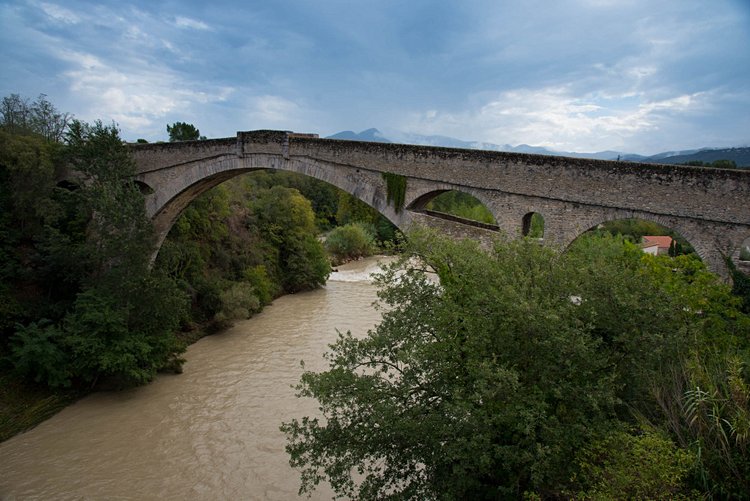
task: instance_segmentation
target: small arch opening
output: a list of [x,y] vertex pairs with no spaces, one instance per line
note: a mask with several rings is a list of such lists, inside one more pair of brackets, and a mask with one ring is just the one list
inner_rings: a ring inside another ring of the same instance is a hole
[[491,211],[479,200],[475,197],[465,192],[454,190],[439,192],[422,206],[425,211],[441,214],[446,214],[471,221],[491,225],[496,225],[497,223]]
[[536,212],[530,212],[523,216],[522,225],[522,236],[537,239],[543,239],[544,235],[544,219],[542,215]]
[[142,181],[134,180],[134,183],[142,194],[145,195],[149,195],[154,193],[154,189],[150,186]]
[[743,262],[750,262],[750,236],[743,241],[740,248],[739,260]]

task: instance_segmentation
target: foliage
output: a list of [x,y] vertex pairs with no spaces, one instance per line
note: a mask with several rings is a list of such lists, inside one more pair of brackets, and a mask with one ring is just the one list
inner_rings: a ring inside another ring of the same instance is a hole
[[[3,269],[1,291],[9,297],[9,313],[15,316],[15,325],[5,324],[1,344],[15,373],[51,387],[90,386],[103,378],[117,380],[120,385],[139,384],[149,380],[158,368],[173,361],[182,348],[171,333],[179,324],[185,305],[185,299],[172,280],[158,273],[150,274],[148,269],[153,233],[140,192],[131,180],[133,165],[115,127],[73,121],[68,126],[65,145],[54,145],[38,136],[21,135],[0,131],[1,202],[5,210],[0,231],[11,238],[1,247],[8,258]],[[72,191],[53,185],[58,165],[64,165],[85,180],[79,188]]]
[[485,205],[468,193],[452,190],[442,193],[428,202],[426,206],[427,209],[450,214],[467,219],[488,224],[495,224],[495,218]]
[[259,311],[261,307],[261,303],[253,288],[249,283],[243,282],[238,282],[232,284],[228,289],[221,293],[222,310],[216,315],[218,320],[222,321],[226,320],[247,319],[253,314]]
[[20,375],[36,382],[45,384],[52,388],[71,386],[71,375],[68,368],[70,362],[69,355],[62,346],[62,334],[56,326],[32,323],[27,326],[19,325],[11,345],[11,356],[14,361],[14,369]]
[[326,237],[325,246],[326,250],[333,259],[335,263],[340,263],[370,255],[374,252],[375,247],[373,230],[366,228],[362,223],[351,223],[344,226],[340,226],[331,231]]
[[244,177],[241,183],[234,183],[238,190],[249,191],[269,189],[275,186],[282,186],[295,189],[310,201],[315,215],[316,224],[320,230],[326,230],[336,225],[336,219],[339,203],[340,194],[344,192],[332,185],[314,178],[291,172],[272,170],[263,170]]
[[527,231],[525,236],[529,238],[535,239],[539,239],[543,238],[544,234],[544,219],[540,214],[536,213],[532,213],[528,216],[528,228],[526,228]]
[[62,142],[72,117],[69,113],[60,113],[47,99],[45,94],[40,94],[33,103],[17,94],[11,94],[10,96],[4,97],[0,106],[0,127],[13,134],[29,134],[38,135],[50,142]]
[[[644,256],[636,246],[612,236],[581,238],[571,251],[561,256],[529,240],[496,243],[488,253],[472,242],[450,242],[425,232],[411,233],[405,258],[379,278],[384,312],[383,321],[362,340],[343,333],[326,356],[330,367],[322,373],[304,372],[298,390],[301,396],[318,399],[322,416],[289,421],[283,425],[292,465],[302,470],[301,492],[308,492],[325,478],[339,495],[359,499],[403,498],[454,499],[519,498],[524,492],[555,498],[571,487],[577,467],[571,460],[577,453],[611,444],[606,434],[637,418],[663,423],[667,420],[653,390],[666,386],[692,350],[710,346],[736,346],[749,320],[738,312],[728,288],[688,257],[682,257],[676,273],[672,262]],[[614,474],[631,492],[689,492],[687,470],[694,461],[664,440],[662,436],[634,436],[623,451],[610,451],[610,470],[590,470],[588,489],[600,489],[600,480]],[[640,449],[651,458],[647,478],[630,478],[625,473],[640,467]],[[697,309],[706,300],[718,302],[714,307]]]
[[623,219],[619,220],[608,221],[600,225],[600,229],[613,235],[621,235],[625,237],[630,241],[636,243],[640,243],[643,236],[650,235],[654,236],[667,235],[671,236],[676,241],[675,244],[679,248],[670,249],[671,255],[690,254],[696,253],[690,243],[677,233],[655,222],[638,219]]
[[235,319],[248,317],[281,293],[312,289],[324,283],[331,268],[317,237],[316,218],[310,203],[295,189],[283,186],[299,181],[282,173],[254,173],[217,186],[196,199],[179,217],[163,245],[155,266],[181,282],[192,298],[191,320],[200,323],[214,323],[216,328],[225,326]]
[[680,370],[675,372],[671,386],[660,388],[657,395],[670,428],[682,446],[692,453],[697,464],[696,482],[698,487],[713,497],[724,499],[747,499],[750,492],[750,418],[750,381],[746,369],[749,360],[747,331],[744,341],[745,347],[736,352],[728,351],[721,353],[696,351],[685,362]]
[[741,299],[742,303],[741,309],[745,314],[750,314],[750,276],[737,269],[737,268],[731,258],[727,258],[726,262],[733,284],[732,293]]
[[256,224],[260,232],[274,248],[269,264],[285,291],[294,292],[312,289],[324,284],[330,272],[330,266],[326,259],[322,246],[315,236],[316,230],[311,204],[296,190],[279,186],[275,186],[269,190],[261,193],[248,204],[252,214],[251,221]]
[[383,172],[382,176],[386,184],[386,189],[387,203],[392,204],[397,214],[404,209],[407,184],[407,178],[404,176],[388,172]]
[[257,265],[246,269],[243,275],[243,279],[247,281],[252,287],[260,302],[260,306],[265,305],[270,303],[274,296],[274,292],[276,288],[269,277],[265,266],[261,265]]
[[585,486],[585,490],[576,493],[575,499],[618,499],[641,500],[664,499],[690,499],[698,496],[686,488],[686,481],[690,475],[693,467],[693,459],[687,451],[679,448],[666,436],[656,430],[635,428],[630,430],[616,430],[608,432],[603,438],[594,441],[577,454],[576,462],[580,470],[573,481]]
[[167,125],[166,128],[170,142],[187,141],[205,139],[205,137],[200,136],[200,132],[194,125],[183,122],[176,122],[171,125]]

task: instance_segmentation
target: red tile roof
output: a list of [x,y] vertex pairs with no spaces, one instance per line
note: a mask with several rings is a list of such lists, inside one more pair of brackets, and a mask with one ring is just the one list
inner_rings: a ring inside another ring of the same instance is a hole
[[669,236],[643,236],[642,238],[643,246],[650,247],[656,245],[661,248],[669,249],[673,239]]

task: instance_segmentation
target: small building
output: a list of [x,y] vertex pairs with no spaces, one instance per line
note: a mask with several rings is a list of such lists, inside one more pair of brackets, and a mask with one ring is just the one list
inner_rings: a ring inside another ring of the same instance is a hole
[[643,252],[654,255],[668,255],[673,241],[672,237],[668,236],[643,236],[642,239],[641,248]]

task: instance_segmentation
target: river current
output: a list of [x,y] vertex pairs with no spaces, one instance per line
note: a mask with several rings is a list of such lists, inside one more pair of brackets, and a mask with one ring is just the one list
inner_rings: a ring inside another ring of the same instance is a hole
[[[279,430],[280,422],[317,413],[315,401],[297,398],[293,388],[303,371],[299,361],[304,360],[306,370],[323,370],[327,366],[321,356],[336,338],[336,329],[363,335],[379,321],[380,315],[372,306],[377,293],[367,276],[377,269],[377,260],[371,258],[340,267],[321,290],[281,297],[253,318],[238,322],[227,331],[201,339],[187,349],[183,375],[162,375],[149,385],[121,392],[103,392],[87,396],[31,430],[0,444],[0,500],[45,499],[108,500],[153,499],[168,500],[176,499],[296,500],[300,474],[289,466],[284,436]],[[331,499],[332,493],[328,486],[320,486],[311,499]]]

